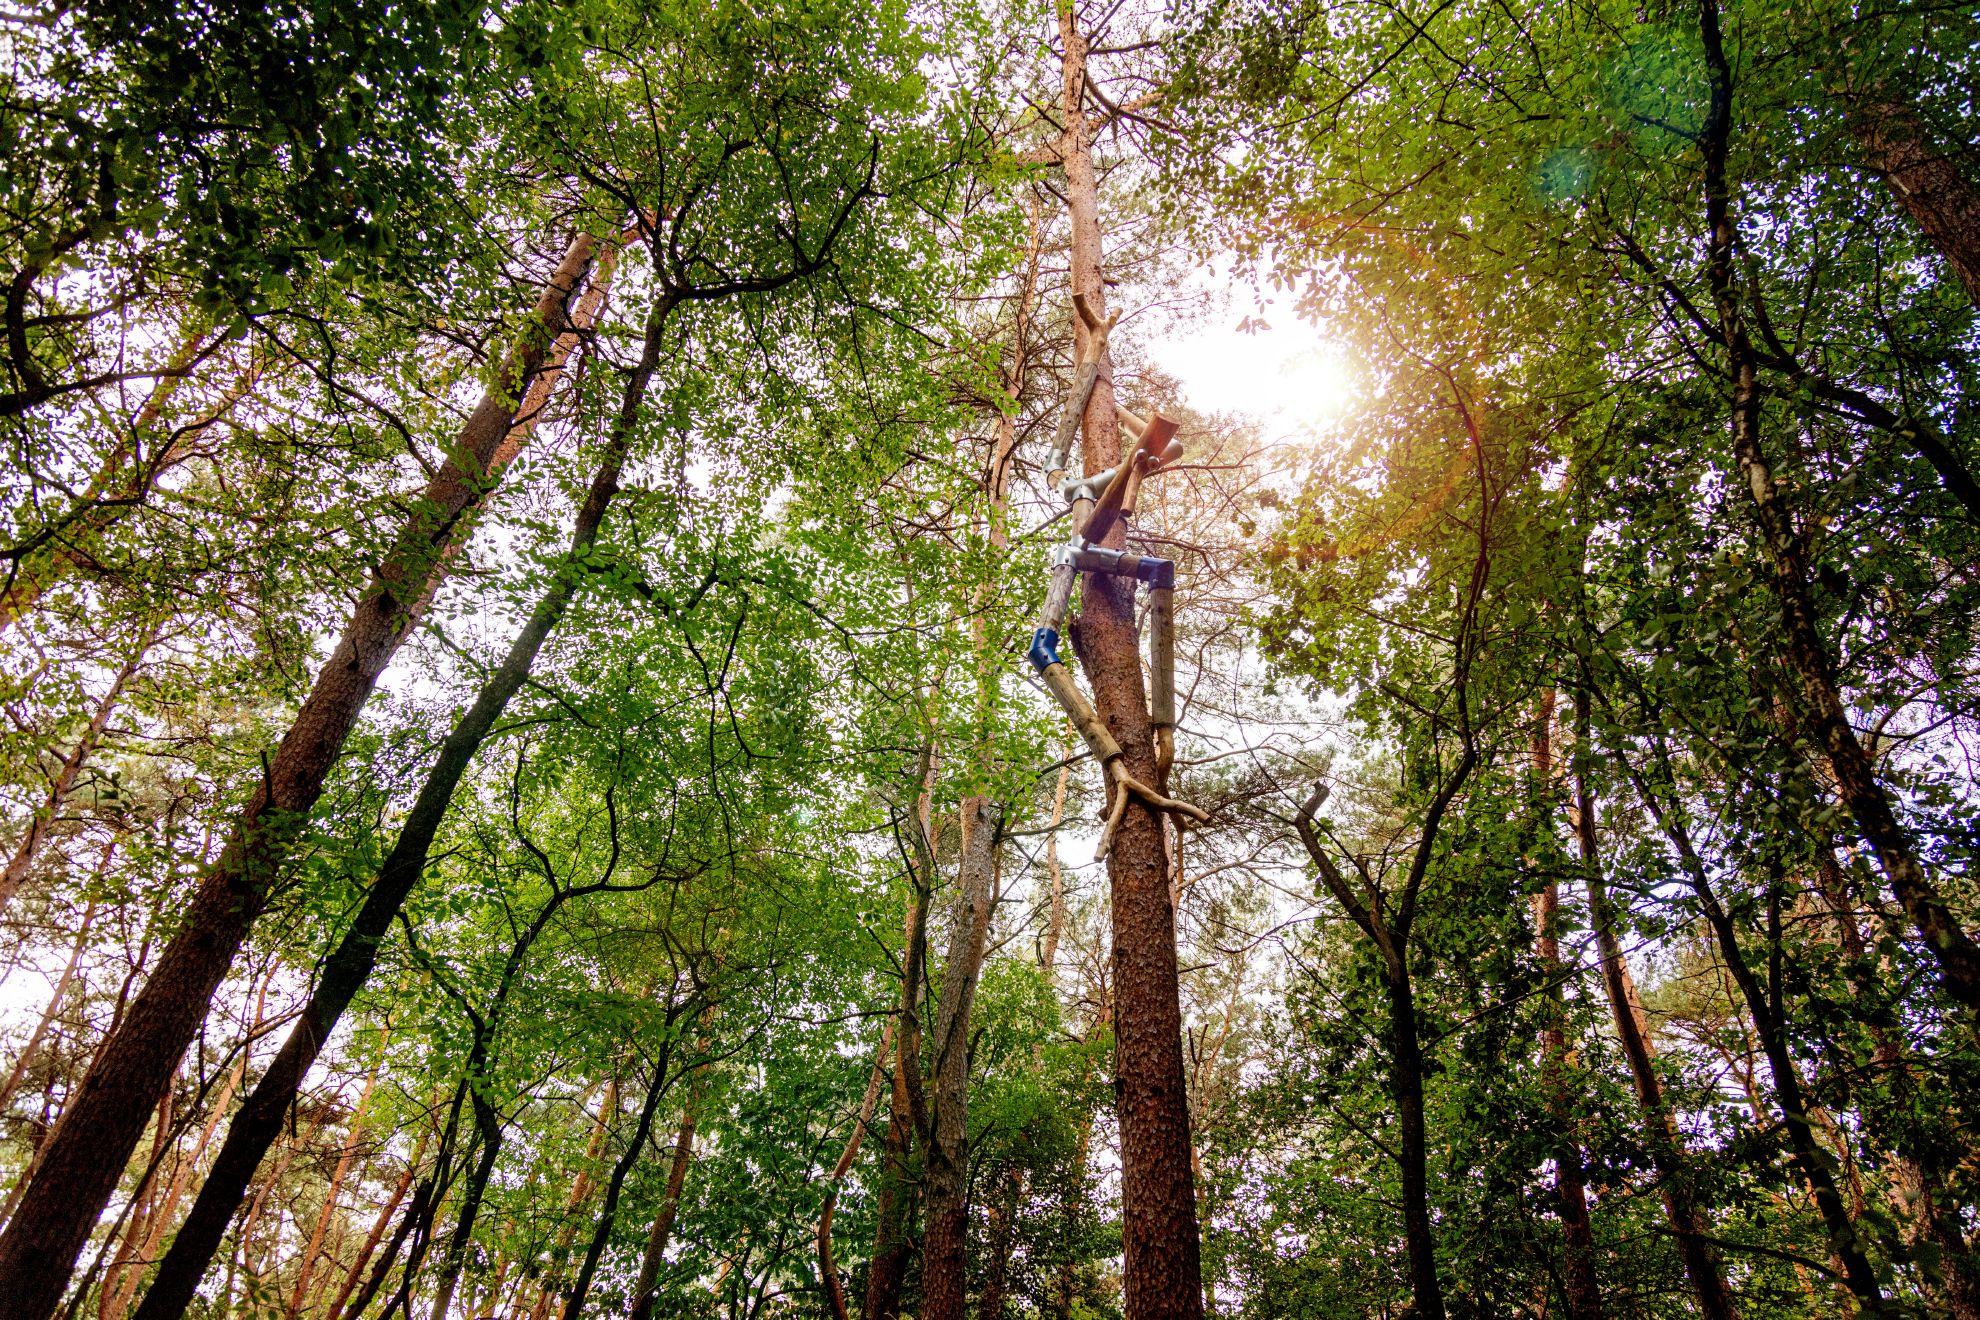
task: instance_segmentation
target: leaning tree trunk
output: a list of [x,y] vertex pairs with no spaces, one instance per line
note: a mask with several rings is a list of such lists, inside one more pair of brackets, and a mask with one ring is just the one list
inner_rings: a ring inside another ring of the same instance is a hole
[[1980,1011],[1980,949],[1939,894],[1850,720],[1811,594],[1807,545],[1796,525],[1761,445],[1762,400],[1742,295],[1734,268],[1738,243],[1727,162],[1733,123],[1733,78],[1721,37],[1717,0],[1700,0],[1700,27],[1710,94],[1700,140],[1704,153],[1704,195],[1708,228],[1706,265],[1732,386],[1731,438],[1735,461],[1744,477],[1773,574],[1788,661],[1800,682],[1789,692],[1796,720],[1826,753],[1836,776],[1838,792],[1875,855],[1896,898],[1938,964],[1940,985],[1970,1010]]
[[1576,690],[1575,828],[1589,895],[1590,914],[1606,992],[1618,1038],[1647,1127],[1649,1149],[1665,1214],[1702,1314],[1708,1320],[1737,1320],[1738,1316],[1717,1257],[1692,1197],[1682,1139],[1655,1067],[1653,1045],[1621,951],[1615,912],[1608,895],[1602,866],[1595,801],[1584,761],[1594,752],[1589,742],[1590,700],[1585,681]]
[[629,379],[619,418],[573,526],[571,552],[505,656],[447,738],[359,914],[327,961],[298,1022],[233,1121],[214,1165],[134,1320],[175,1320],[189,1304],[261,1159],[276,1137],[308,1071],[345,1010],[372,973],[382,941],[419,879],[457,786],[487,736],[528,675],[541,648],[567,612],[582,578],[582,555],[595,542],[611,502],[634,434],[634,420],[658,361],[665,311],[658,307],[649,322],[641,363]]
[[[1117,1105],[1120,1141],[1125,1313],[1129,1320],[1197,1320],[1202,1314],[1201,1248],[1191,1157],[1192,1145],[1182,1042],[1177,951],[1165,821],[1142,801],[1130,801],[1106,856],[1111,892],[1115,1002]],[[1126,768],[1138,781],[1166,790],[1157,760],[1139,653],[1132,578],[1086,573],[1080,612],[1072,631],[1078,655],[1106,729],[1123,751]],[[1075,26],[1072,5],[1060,7],[1063,66],[1061,109],[1065,126],[1060,148],[1071,227],[1071,285],[1103,325],[1107,314],[1097,177],[1084,107],[1088,43]],[[1097,380],[1083,415],[1082,463],[1087,476],[1116,467],[1123,457],[1110,354],[1101,353]],[[1076,350],[1083,361],[1092,332],[1076,318]],[[1114,549],[1125,545],[1125,527],[1117,522],[1103,544]]]
[[1889,97],[1874,96],[1858,99],[1849,111],[1849,126],[1864,154],[1865,163],[1885,181],[1898,203],[1947,262],[1975,305],[1980,307],[1980,194],[1961,167],[1961,149],[1940,144],[1912,107]]
[[78,1087],[49,1142],[47,1156],[0,1239],[0,1320],[47,1320],[62,1296],[75,1262],[119,1180],[145,1125],[151,1103],[193,1038],[305,823],[373,687],[416,621],[413,605],[429,593],[431,575],[495,479],[487,463],[511,430],[523,385],[541,368],[550,345],[567,328],[567,308],[592,259],[596,242],[583,235],[573,242],[491,387],[464,426],[450,457],[413,508],[234,826],[232,837],[202,878],[176,935]]

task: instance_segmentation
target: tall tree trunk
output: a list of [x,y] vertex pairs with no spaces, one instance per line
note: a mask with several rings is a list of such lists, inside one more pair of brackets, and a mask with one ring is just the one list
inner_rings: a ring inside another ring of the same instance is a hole
[[61,764],[41,809],[36,812],[0,875],[0,912],[4,912],[16,896],[68,799],[87,757],[94,751],[117,708],[126,686],[158,637],[163,624],[149,626],[138,646],[118,671],[111,686],[98,705],[82,736]]
[[882,1174],[877,1196],[875,1242],[869,1265],[863,1317],[867,1320],[899,1320],[901,1294],[913,1248],[909,1227],[911,1187],[912,1122],[906,1084],[897,1061],[891,1088],[889,1118],[884,1134]]
[[934,1052],[929,1100],[928,1142],[924,1164],[926,1182],[922,1317],[926,1320],[962,1320],[966,1306],[967,1194],[967,1092],[971,1010],[986,950],[992,904],[991,886],[998,830],[986,797],[975,794],[964,799],[957,896],[931,1044]]
[[[816,1237],[820,1276],[832,1320],[848,1320],[848,1309],[843,1285],[833,1256],[831,1226],[838,1195],[844,1179],[857,1158],[866,1131],[873,1119],[880,1091],[887,1078],[887,1063],[891,1053],[895,1023],[890,1020],[884,1029],[867,1088],[856,1116],[853,1129],[831,1175],[821,1208]],[[683,1164],[677,1149],[676,1165]],[[635,1320],[650,1320],[636,1315]],[[641,1279],[645,1282],[644,1266]]]
[[[1555,1158],[1555,1189],[1564,1242],[1564,1289],[1567,1320],[1601,1320],[1604,1314],[1595,1267],[1595,1250],[1586,1197],[1583,1154],[1573,1127],[1573,1106],[1568,1087],[1568,1056],[1565,1006],[1561,983],[1566,973],[1557,935],[1559,886],[1550,876],[1532,899],[1536,933],[1535,951],[1552,984],[1546,998],[1547,1025],[1542,1029],[1543,1069],[1551,1118],[1556,1127]],[[1554,790],[1552,731],[1556,696],[1551,688],[1542,695],[1531,744],[1536,796],[1545,802]]]
[[416,1178],[419,1165],[432,1132],[431,1126],[423,1126],[403,1174],[374,1221],[365,1241],[361,1246],[335,1298],[323,1314],[326,1320],[338,1320],[351,1296],[355,1292],[393,1217]]
[[1980,306],[1980,193],[1962,170],[1962,156],[1969,154],[1959,147],[1940,144],[1911,106],[1881,94],[1852,98],[1847,122],[1863,151],[1865,163],[1886,182],[1896,200],[1946,261],[1976,306]]
[[70,985],[74,979],[96,915],[97,907],[95,900],[90,900],[87,904],[69,957],[51,992],[47,1005],[24,1045],[4,1084],[0,1084],[0,1115],[4,1115],[37,1054],[42,1041],[57,1017]]
[[[1774,1093],[1797,1171],[1808,1185],[1824,1226],[1830,1251],[1843,1270],[1846,1284],[1866,1315],[1882,1315],[1883,1301],[1880,1286],[1829,1167],[1834,1161],[1816,1139],[1811,1110],[1804,1097],[1799,1072],[1789,1052],[1780,1005],[1780,898],[1778,880],[1768,883],[1769,985],[1764,988],[1743,954],[1734,922],[1719,900],[1675,802],[1665,802],[1624,759],[1644,805],[1670,841],[1717,942],[1720,957],[1740,993],[1773,1076]],[[1671,782],[1661,747],[1656,750],[1665,782]]]
[[[1129,1320],[1199,1320],[1202,1314],[1201,1246],[1191,1162],[1192,1147],[1183,1056],[1174,911],[1171,905],[1165,820],[1143,802],[1129,802],[1106,859],[1111,888],[1115,998],[1117,1111],[1120,1141],[1125,1313]],[[1144,687],[1131,579],[1089,572],[1085,577],[1073,638],[1098,711],[1136,780],[1162,788]],[[1060,148],[1071,227],[1071,287],[1104,323],[1107,313],[1097,178],[1085,110],[1088,44],[1069,4],[1060,6],[1059,28],[1063,51],[1061,106],[1065,129]],[[1110,354],[1103,354],[1081,427],[1083,470],[1088,476],[1117,466],[1123,457]],[[1103,544],[1114,549],[1125,545],[1125,527],[1117,522]],[[1083,359],[1091,332],[1076,318],[1076,348]]]
[[266,998],[277,970],[272,965],[257,994],[254,1014],[240,1046],[240,1056],[227,1073],[218,1094],[212,1100],[208,1117],[190,1151],[177,1161],[170,1187],[152,1217],[139,1258],[141,1267],[125,1276],[112,1305],[104,1312],[107,1317],[122,1318],[143,1277],[144,1269],[158,1258],[158,1252],[188,1186],[245,1075],[250,1050],[266,1020]]
[[1589,894],[1590,913],[1606,992],[1617,1034],[1646,1123],[1649,1147],[1666,1216],[1702,1315],[1708,1320],[1738,1320],[1718,1257],[1705,1233],[1702,1219],[1693,1201],[1682,1139],[1654,1065],[1654,1047],[1621,950],[1614,909],[1607,893],[1600,850],[1596,805],[1587,774],[1586,759],[1594,753],[1589,741],[1590,701],[1585,674],[1575,693],[1577,749],[1574,769],[1575,827]]
[[651,1320],[659,1277],[693,1157],[699,1105],[705,1090],[707,1063],[697,1066],[677,1131],[667,1180],[660,1205],[649,1232],[634,1290],[631,1320]]
[[194,1036],[303,826],[373,687],[415,622],[410,605],[426,595],[435,566],[495,479],[487,461],[511,430],[521,389],[542,364],[550,343],[567,328],[566,307],[591,263],[595,242],[587,235],[573,243],[504,363],[504,370],[465,425],[447,462],[418,501],[273,756],[219,858],[204,874],[178,931],[73,1096],[49,1142],[49,1153],[0,1239],[0,1273],[11,1285],[0,1294],[0,1320],[48,1320],[61,1297],[79,1252],[111,1195],[145,1126],[147,1110]]
[[1700,24],[1711,96],[1700,139],[1705,154],[1704,187],[1708,229],[1707,269],[1732,378],[1732,444],[1773,569],[1788,659],[1800,682],[1788,695],[1797,722],[1811,733],[1833,766],[1839,794],[1874,852],[1897,899],[1939,967],[1941,985],[1969,1010],[1980,1011],[1980,947],[1962,928],[1932,882],[1851,724],[1811,596],[1807,547],[1786,506],[1761,446],[1761,392],[1734,265],[1737,236],[1726,164],[1733,117],[1732,73],[1722,45],[1717,0],[1700,0]]
[[526,679],[542,646],[564,617],[582,580],[582,554],[594,543],[614,495],[636,428],[637,412],[659,359],[664,323],[671,304],[661,304],[650,317],[640,365],[629,378],[619,417],[573,526],[571,552],[506,654],[447,737],[359,914],[326,961],[300,1017],[232,1124],[215,1163],[135,1320],[175,1320],[189,1304],[262,1157],[272,1143],[306,1075],[344,1011],[371,975],[382,941],[419,880],[456,788],[494,725]]
[[[671,1033],[662,1043],[643,1104],[625,1150],[614,1166],[605,1184],[603,1202],[598,1211],[596,1225],[563,1312],[563,1320],[580,1320],[588,1293],[613,1226],[624,1183],[647,1145],[655,1113],[670,1084],[669,1070],[672,1040]],[[445,1320],[437,1312],[432,1320]],[[670,1024],[674,1014],[668,1013]]]

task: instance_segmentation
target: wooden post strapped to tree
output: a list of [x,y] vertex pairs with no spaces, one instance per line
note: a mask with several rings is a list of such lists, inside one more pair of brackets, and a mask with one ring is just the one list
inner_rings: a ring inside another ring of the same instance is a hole
[[1064,709],[1110,783],[1111,806],[1095,860],[1105,857],[1132,795],[1156,810],[1207,820],[1204,810],[1170,797],[1136,779],[1127,768],[1122,751],[1056,651],[1077,572],[1104,573],[1150,584],[1150,719],[1155,738],[1158,774],[1164,781],[1173,762],[1175,724],[1173,594],[1175,567],[1171,560],[1105,548],[1099,545],[1116,525],[1133,519],[1141,481],[1173,466],[1183,455],[1175,421],[1158,412],[1148,420],[1116,406],[1122,424],[1137,443],[1117,467],[1082,479],[1067,475],[1071,446],[1096,381],[1117,312],[1103,321],[1096,317],[1083,294],[1073,294],[1074,305],[1091,336],[1089,350],[1076,371],[1073,387],[1064,404],[1047,479],[1070,504],[1075,532],[1054,558],[1045,602],[1027,654],[1042,681]]

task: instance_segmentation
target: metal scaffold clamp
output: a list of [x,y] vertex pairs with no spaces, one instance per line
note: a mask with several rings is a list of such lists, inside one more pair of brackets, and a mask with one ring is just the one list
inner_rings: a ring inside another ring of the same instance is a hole
[[1158,776],[1164,779],[1173,763],[1175,714],[1174,690],[1173,561],[1099,545],[1116,526],[1133,518],[1141,481],[1173,466],[1183,455],[1176,422],[1158,412],[1145,419],[1125,409],[1116,409],[1123,428],[1136,443],[1115,468],[1075,479],[1066,473],[1073,439],[1097,381],[1099,366],[1118,313],[1101,322],[1082,295],[1074,294],[1075,308],[1090,331],[1089,348],[1075,371],[1073,387],[1064,401],[1048,478],[1072,507],[1074,532],[1052,557],[1046,600],[1026,655],[1034,669],[1065,711],[1111,784],[1111,804],[1095,860],[1105,858],[1132,796],[1156,811],[1207,822],[1209,813],[1140,782],[1126,768],[1123,752],[1074,680],[1057,648],[1078,572],[1107,574],[1150,585],[1150,720],[1153,727]]

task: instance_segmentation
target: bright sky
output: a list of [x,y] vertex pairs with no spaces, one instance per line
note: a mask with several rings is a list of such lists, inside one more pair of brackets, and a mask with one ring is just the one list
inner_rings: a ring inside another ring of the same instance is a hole
[[1288,299],[1269,301],[1261,311],[1252,297],[1240,294],[1221,310],[1150,345],[1151,356],[1184,384],[1191,403],[1205,411],[1245,414],[1262,422],[1267,441],[1302,438],[1310,432],[1323,431],[1351,407],[1357,398],[1356,366],[1351,349],[1322,326],[1299,320]]

